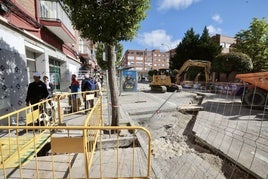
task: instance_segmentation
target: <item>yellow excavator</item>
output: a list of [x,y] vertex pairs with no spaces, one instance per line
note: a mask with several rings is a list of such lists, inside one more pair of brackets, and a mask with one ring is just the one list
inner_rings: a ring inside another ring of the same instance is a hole
[[172,73],[170,69],[158,69],[160,70],[155,70],[152,78],[152,82],[150,83],[150,87],[152,92],[160,92],[164,93],[168,91],[173,91],[177,90],[177,92],[181,91],[182,89],[182,87],[181,86],[174,83],[173,84],[171,78],[172,74]]
[[211,62],[209,61],[193,60],[187,60],[182,66],[179,70],[178,73],[175,78],[175,83],[172,83],[171,77],[172,75],[172,73],[170,69],[163,69],[155,70],[154,74],[153,75],[152,82],[150,83],[151,91],[156,92],[160,92],[164,93],[168,91],[176,91],[174,90],[180,91],[182,90],[182,86],[178,84],[180,84],[180,77],[183,72],[187,70],[188,70],[188,68],[192,66],[203,67],[205,72],[206,83],[210,82],[209,81],[209,77],[211,65]]

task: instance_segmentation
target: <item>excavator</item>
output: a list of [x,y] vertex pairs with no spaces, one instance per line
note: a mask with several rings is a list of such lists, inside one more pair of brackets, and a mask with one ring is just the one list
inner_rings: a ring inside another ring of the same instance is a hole
[[168,91],[173,91],[177,90],[177,92],[181,91],[182,89],[182,87],[181,86],[174,83],[173,84],[171,79],[172,73],[170,69],[158,69],[160,70],[155,70],[153,76],[151,84],[150,82],[151,91],[156,92],[160,92],[164,93]]
[[203,67],[205,70],[205,74],[206,82],[209,82],[209,75],[211,66],[211,62],[208,61],[194,60],[189,59],[183,64],[175,78],[176,83],[172,83],[171,77],[172,73],[170,69],[162,69],[156,70],[153,76],[152,82],[150,83],[151,91],[164,93],[168,91],[173,91],[177,90],[178,92],[182,90],[182,86],[180,84],[179,86],[180,75],[186,70],[190,67],[193,66]]

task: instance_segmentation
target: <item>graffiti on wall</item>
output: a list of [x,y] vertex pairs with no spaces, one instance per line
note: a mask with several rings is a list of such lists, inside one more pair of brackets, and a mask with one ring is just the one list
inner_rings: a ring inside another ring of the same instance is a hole
[[5,114],[13,111],[17,109],[25,106],[25,99],[27,91],[28,86],[27,71],[26,63],[24,59],[20,53],[15,49],[10,47],[9,44],[2,39],[0,39],[0,95],[0,114]]

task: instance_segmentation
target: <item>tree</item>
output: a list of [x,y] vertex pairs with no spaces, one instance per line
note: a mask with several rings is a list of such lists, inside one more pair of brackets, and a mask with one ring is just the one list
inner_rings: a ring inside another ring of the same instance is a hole
[[115,50],[115,45],[119,42],[125,40],[131,40],[136,35],[137,31],[140,27],[139,22],[146,18],[146,11],[149,7],[149,0],[79,0],[62,0],[67,5],[66,9],[69,13],[73,24],[77,30],[81,32],[82,37],[89,38],[96,42],[101,42],[105,44],[106,52],[106,56],[108,67],[108,78],[110,90],[111,97],[112,115],[112,126],[119,126],[119,108],[118,110],[119,102],[119,93],[116,81]]
[[[178,45],[176,49],[175,48],[176,53],[172,59],[171,57],[170,68],[173,69],[180,69],[180,68],[184,63],[185,62],[190,59],[195,60],[200,60],[211,61],[215,58],[214,57],[221,53],[222,47],[214,41],[212,37],[210,37],[208,31],[207,27],[205,27],[201,36],[199,34],[195,34],[193,28],[192,28],[185,33],[185,37],[183,38],[181,43]],[[203,68],[197,67],[191,67],[187,72],[187,76],[189,80],[195,79],[196,75],[200,73],[203,73]],[[203,78],[205,78],[204,75]]]
[[201,36],[198,43],[197,50],[197,57],[195,58],[202,60],[208,61],[212,61],[217,55],[221,53],[222,49],[222,48],[213,38],[209,36],[209,33],[207,27],[205,27]]
[[212,62],[211,69],[211,71],[219,73],[226,73],[228,77],[231,72],[244,73],[250,72],[253,68],[253,64],[251,58],[247,55],[240,52],[230,52],[232,53],[222,54],[218,55]]
[[171,57],[171,64],[170,62],[171,69],[179,69],[183,64],[183,63],[189,59],[195,60],[195,59],[208,61],[212,61],[214,57],[221,53],[222,47],[214,41],[212,37],[210,37],[208,31],[207,27],[205,27],[201,36],[199,34],[195,34],[194,30],[192,28],[185,33],[185,36],[175,50],[177,52],[176,53],[172,59]]
[[183,64],[186,60],[195,58],[195,54],[197,46],[198,41],[199,39],[199,35],[194,32],[193,28],[192,28],[186,32],[185,35],[185,36],[176,48],[175,51],[176,52],[174,56],[171,58],[170,67],[172,69],[179,69]]
[[252,72],[268,71],[268,24],[265,18],[260,19],[254,18],[253,17],[253,21],[252,21],[248,30],[242,30],[236,34],[235,38],[237,39],[237,43],[233,45],[234,51],[236,51],[244,53],[248,55],[252,60],[253,64],[253,68]]

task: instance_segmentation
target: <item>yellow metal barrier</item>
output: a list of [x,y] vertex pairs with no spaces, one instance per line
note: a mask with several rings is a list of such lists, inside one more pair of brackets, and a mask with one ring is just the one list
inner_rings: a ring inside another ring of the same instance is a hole
[[[150,178],[151,154],[151,138],[150,134],[145,128],[133,126],[120,126],[116,127],[94,126],[0,126],[0,130],[12,130],[16,131],[21,130],[44,130],[51,134],[51,147],[47,155],[43,156],[38,156],[37,148],[38,144],[33,142],[30,146],[36,149],[32,152],[36,154],[28,162],[23,163],[23,158],[18,158],[19,166],[13,168],[7,167],[6,161],[2,160],[2,166],[0,171],[0,175],[4,178],[89,178]],[[137,141],[137,132],[147,137],[147,149],[144,151],[139,145]],[[105,134],[108,130],[119,131],[121,132],[119,133],[109,135]],[[18,147],[20,139],[18,136],[12,144]],[[22,150],[17,150],[17,156],[23,156]],[[3,155],[4,148],[1,144],[0,150],[2,155]],[[98,134],[94,138],[90,138],[92,133]],[[60,134],[56,134],[58,130],[65,131]],[[63,147],[59,147],[59,144],[64,145]],[[93,146],[92,150],[89,146]],[[126,134],[128,135],[122,135],[122,133]],[[84,134],[81,136],[78,134]],[[36,141],[39,139],[33,139]]]
[[[78,93],[63,93],[55,96],[54,98],[48,99],[34,105],[23,108],[9,114],[0,117],[0,132],[1,136],[0,141],[0,175],[4,178],[97,178],[150,178],[151,154],[151,137],[149,132],[145,129],[141,127],[130,126],[106,127],[103,126],[102,104],[102,96],[94,97],[94,107],[86,109],[83,104],[78,105],[77,111],[64,111],[68,108],[72,108],[76,105],[69,101],[71,95],[82,96],[86,100],[92,99],[92,94]],[[84,123],[80,126],[65,126],[65,120],[72,115],[77,116],[77,114],[84,115]],[[147,150],[143,151],[137,141],[137,133],[142,133],[148,139]],[[84,112],[89,112],[86,116]]]

